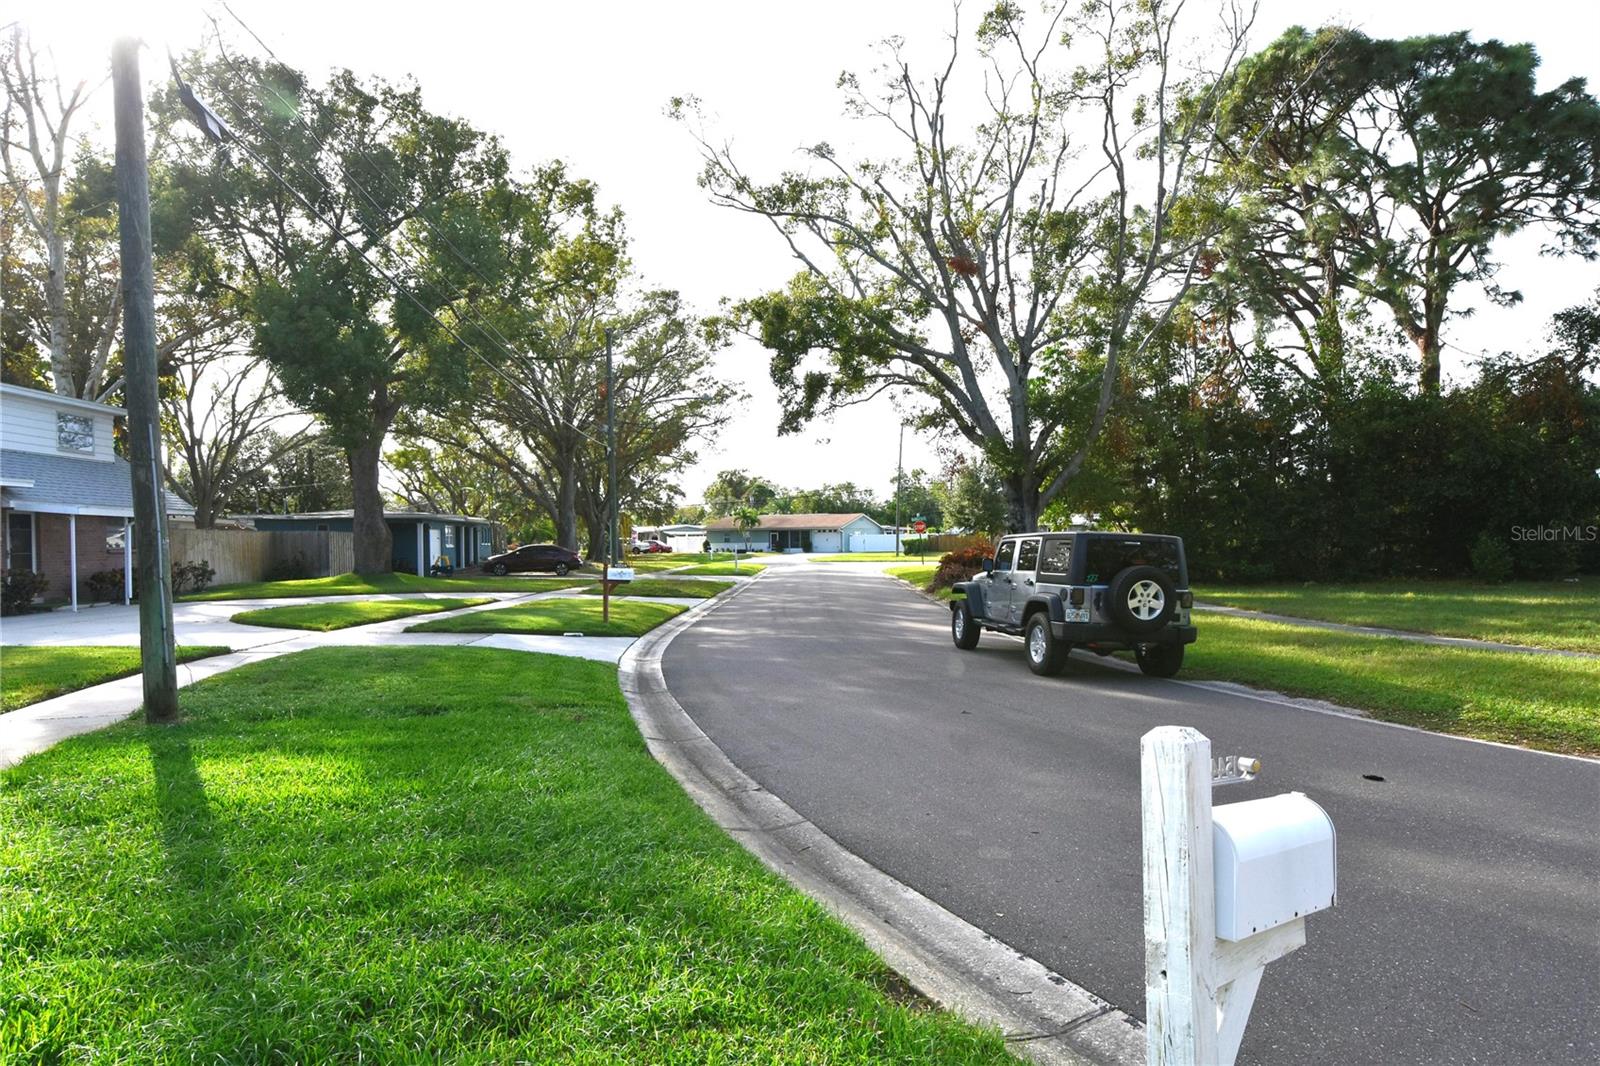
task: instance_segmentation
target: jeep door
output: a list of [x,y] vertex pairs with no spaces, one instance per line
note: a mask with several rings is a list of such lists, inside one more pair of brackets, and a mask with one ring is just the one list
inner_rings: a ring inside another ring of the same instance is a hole
[[1023,611],[1028,600],[1036,590],[1036,577],[1040,556],[1041,540],[1038,536],[1019,540],[1013,577],[1015,582],[1012,591],[1008,624],[1021,625]]
[[997,625],[1011,625],[1012,600],[1015,588],[1014,567],[1017,541],[1008,539],[1002,541],[997,549],[992,572],[988,575],[989,585],[987,590],[985,611],[987,620]]

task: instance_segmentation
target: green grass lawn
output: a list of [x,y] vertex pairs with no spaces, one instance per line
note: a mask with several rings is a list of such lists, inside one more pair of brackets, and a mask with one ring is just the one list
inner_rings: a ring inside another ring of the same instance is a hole
[[528,593],[580,586],[589,583],[593,578],[520,577],[516,576],[497,577],[476,573],[444,578],[421,577],[411,574],[360,575],[348,573],[336,576],[288,581],[247,583],[218,586],[199,593],[179,597],[179,601],[216,601],[246,599],[430,592],[519,592]]
[[805,555],[806,559],[812,562],[877,562],[892,561],[907,562],[925,558],[937,563],[943,553],[933,552],[924,556],[889,551],[885,552],[866,552],[820,555]]
[[610,605],[610,621],[602,621],[602,603],[598,597],[559,597],[427,622],[409,627],[408,632],[555,634],[578,632],[588,636],[638,636],[687,609],[680,605],[619,599]]
[[[72,691],[140,673],[140,648],[119,646],[13,646],[0,646],[0,712],[9,711]],[[176,650],[177,661],[184,662],[228,652],[229,648],[210,646],[179,646]],[[4,1034],[4,1017],[0,1013],[0,1037]]]
[[1297,695],[1324,699],[1373,712],[1376,717],[1435,730],[1571,753],[1600,754],[1600,660],[1447,648],[1407,641],[1212,615],[1198,617],[1199,641],[1188,648],[1181,678],[1226,680]]
[[676,572],[674,576],[753,576],[766,569],[763,564],[743,561],[737,562],[737,569],[734,562],[730,560],[693,566]]
[[486,648],[321,648],[244,667],[184,690],[185,723],[152,729],[135,720],[67,741],[0,774],[0,1058],[21,1062],[676,1063],[1009,1063],[1001,1038],[925,1006],[854,936],[716,828],[645,750],[608,664]]
[[245,611],[233,615],[229,621],[249,625],[310,630],[324,632],[411,616],[449,611],[494,602],[490,597],[399,600],[351,601],[283,606]]
[[1462,581],[1402,581],[1340,585],[1202,586],[1195,590],[1196,597],[1205,602],[1307,618],[1581,651],[1600,652],[1600,577],[1587,576],[1576,582],[1549,581],[1488,585]]
[[[636,580],[613,589],[612,596],[674,597],[702,599],[711,597],[732,587],[734,583],[725,581],[663,578],[647,578]],[[598,586],[584,590],[584,595],[601,596],[603,591]]]
[[885,573],[937,598],[946,602],[956,598],[956,594],[948,588],[933,590],[927,588],[940,567],[936,564],[894,567],[886,569]]

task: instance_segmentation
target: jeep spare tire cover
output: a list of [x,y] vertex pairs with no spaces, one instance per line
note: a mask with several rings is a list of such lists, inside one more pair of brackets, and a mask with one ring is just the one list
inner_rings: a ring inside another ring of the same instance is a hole
[[1176,608],[1176,596],[1174,584],[1167,572],[1154,566],[1140,565],[1127,568],[1115,575],[1108,588],[1107,601],[1109,614],[1120,625],[1133,633],[1149,633],[1160,629],[1170,621]]

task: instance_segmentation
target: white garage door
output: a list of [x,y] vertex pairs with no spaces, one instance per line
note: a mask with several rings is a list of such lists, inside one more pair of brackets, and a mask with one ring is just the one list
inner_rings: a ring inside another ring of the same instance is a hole
[[813,552],[837,553],[842,551],[842,538],[840,532],[814,532],[811,539]]

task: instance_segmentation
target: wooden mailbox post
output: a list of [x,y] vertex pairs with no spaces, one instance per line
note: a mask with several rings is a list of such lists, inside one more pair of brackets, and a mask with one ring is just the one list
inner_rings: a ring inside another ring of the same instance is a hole
[[[1312,802],[1298,792],[1224,807],[1230,817],[1213,819],[1213,785],[1252,779],[1259,762],[1234,755],[1213,764],[1210,741],[1193,728],[1165,726],[1142,737],[1141,754],[1145,960],[1148,1066],[1232,1066],[1266,965],[1305,944],[1305,914],[1333,905],[1334,857],[1331,820]],[[1218,939],[1218,872],[1222,875],[1227,939]],[[1224,840],[1226,870],[1218,871],[1214,838]]]

